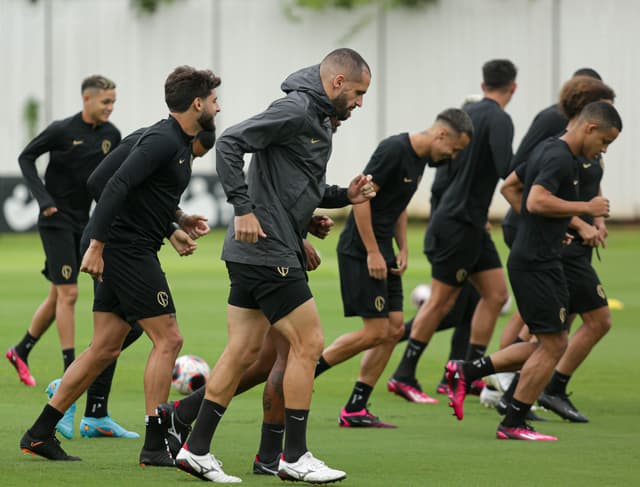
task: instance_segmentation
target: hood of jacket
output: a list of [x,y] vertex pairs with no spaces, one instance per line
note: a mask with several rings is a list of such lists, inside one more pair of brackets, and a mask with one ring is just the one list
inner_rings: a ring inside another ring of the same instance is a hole
[[318,106],[319,110],[328,116],[335,116],[335,107],[327,95],[322,85],[320,74],[320,65],[319,64],[303,68],[291,74],[285,79],[281,85],[281,89],[287,94],[297,91],[308,94]]

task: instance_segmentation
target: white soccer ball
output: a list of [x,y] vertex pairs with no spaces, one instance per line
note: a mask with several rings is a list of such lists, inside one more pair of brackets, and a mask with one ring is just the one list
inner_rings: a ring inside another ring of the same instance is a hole
[[172,384],[175,389],[182,394],[187,395],[205,384],[210,372],[210,368],[204,359],[194,355],[183,355],[176,359],[173,371]]
[[414,288],[411,294],[411,300],[415,308],[418,309],[422,304],[424,302],[430,298],[431,292],[431,287],[426,284],[420,284]]

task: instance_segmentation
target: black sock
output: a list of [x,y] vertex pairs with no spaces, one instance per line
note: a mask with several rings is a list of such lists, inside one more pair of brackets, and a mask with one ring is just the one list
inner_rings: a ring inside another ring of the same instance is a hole
[[14,348],[17,354],[23,361],[27,362],[28,356],[31,350],[37,342],[39,338],[34,337],[27,332],[23,338]]
[[116,360],[99,375],[89,387],[87,391],[87,397],[84,417],[90,417],[100,418],[108,416],[108,400],[114,373],[115,374]]
[[183,399],[177,402],[175,409],[175,413],[179,420],[185,424],[192,424],[197,417],[203,401],[204,399],[206,386],[202,386]]
[[54,436],[56,424],[62,418],[64,413],[59,411],[47,403],[42,412],[33,425],[29,430],[30,435],[37,439],[46,439]]
[[551,395],[562,396],[566,395],[566,387],[568,383],[571,378],[571,375],[566,375],[559,372],[555,370],[550,381],[546,387],[545,392]]
[[353,412],[357,412],[365,408],[371,394],[373,387],[369,385],[362,382],[357,381],[354,386],[352,393],[345,407],[346,411],[351,413]]
[[504,392],[503,397],[504,401],[508,404],[512,399],[518,383],[519,381],[520,374],[521,373],[517,372],[511,382],[507,390]]
[[145,416],[146,430],[143,449],[154,451],[167,449],[167,444],[165,438],[164,429],[159,416]]
[[491,374],[495,373],[495,369],[492,363],[490,356],[482,357],[471,362],[464,362],[463,369],[464,374],[467,385],[476,380]]
[[64,369],[65,371],[74,360],[75,358],[75,349],[73,348],[69,348],[67,349],[63,349],[62,352],[64,365]]
[[416,378],[416,370],[417,364],[428,343],[421,342],[411,338],[408,341],[406,348],[399,365],[393,375],[394,378],[403,382],[415,382]]
[[330,368],[332,366],[328,364],[322,355],[321,355],[317,362],[315,373],[314,377],[317,377],[324,372]]
[[478,344],[469,343],[465,357],[465,361],[473,361],[480,358],[484,356],[486,352],[487,346]]
[[306,438],[307,424],[309,414],[309,410],[291,409],[285,408],[285,424],[286,434],[283,454],[285,462],[295,462],[308,451],[307,448]]
[[525,419],[532,405],[530,404],[523,403],[514,398],[512,398],[506,413],[504,420],[502,421],[502,425],[508,427],[516,427],[521,426],[525,424]]
[[400,338],[399,342],[409,340],[411,333],[412,328],[415,317],[413,318],[412,318],[408,321],[404,323],[404,333],[402,337]]
[[192,431],[187,440],[187,447],[189,451],[196,455],[204,455],[209,452],[212,439],[216,429],[226,409],[226,408],[219,404],[205,399],[202,402],[198,416],[199,420],[197,420]]
[[281,424],[262,423],[261,439],[258,453],[258,457],[261,462],[268,463],[274,462],[282,454],[282,441],[284,436],[285,426]]

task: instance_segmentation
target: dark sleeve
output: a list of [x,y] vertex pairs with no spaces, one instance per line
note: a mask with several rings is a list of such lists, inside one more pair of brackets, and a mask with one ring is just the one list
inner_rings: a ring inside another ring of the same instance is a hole
[[257,152],[275,143],[280,143],[306,127],[305,110],[295,101],[286,97],[272,103],[265,111],[227,129],[216,142],[216,169],[229,203],[233,205],[236,217],[253,211],[253,205],[248,194],[248,189],[243,170],[244,162],[244,154]]
[[325,185],[323,197],[318,207],[325,208],[341,208],[351,204],[347,196],[347,188],[336,186],[338,185]]
[[160,167],[167,162],[175,151],[173,146],[167,142],[167,136],[157,133],[146,135],[129,154],[120,167],[108,181],[102,193],[94,211],[94,219],[95,223],[93,234],[89,236],[102,242],[106,241],[109,228],[113,220],[120,212],[131,189],[139,185]]
[[537,114],[523,138],[512,160],[510,169],[514,170],[516,166],[527,160],[536,146],[547,138],[559,135],[566,127],[567,121],[557,110],[546,109]]
[[95,169],[89,177],[87,181],[87,188],[92,197],[98,202],[100,196],[108,181],[117,171],[128,156],[131,149],[139,137],[132,138],[129,136],[119,145],[105,157]]
[[526,176],[526,170],[527,166],[526,162],[521,162],[514,170],[515,172],[520,181],[524,183]]
[[538,185],[542,186],[550,192],[555,195],[558,191],[562,183],[572,176],[572,172],[573,160],[566,158],[553,156],[543,162],[540,171],[534,179],[531,186]]
[[500,178],[506,178],[513,155],[512,146],[514,131],[513,124],[509,116],[505,113],[501,113],[500,116],[493,116],[491,124],[489,138],[489,143],[495,168]]
[[53,122],[27,145],[18,158],[19,165],[24,178],[33,196],[38,202],[41,211],[47,208],[55,206],[55,202],[52,197],[46,189],[42,180],[38,175],[36,165],[36,159],[41,155],[57,148],[61,141],[61,137],[63,133],[63,128],[61,122]]
[[378,187],[384,187],[388,181],[389,175],[394,172],[396,164],[399,159],[396,151],[403,150],[395,140],[386,139],[379,144],[372,155],[362,174],[372,175],[372,180]]

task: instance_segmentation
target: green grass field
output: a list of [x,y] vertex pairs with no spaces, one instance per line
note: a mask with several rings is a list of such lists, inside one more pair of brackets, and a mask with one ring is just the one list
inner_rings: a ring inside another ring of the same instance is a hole
[[[565,423],[551,413],[542,413],[551,420],[536,427],[561,439],[555,443],[506,442],[494,440],[499,418],[495,411],[483,408],[475,397],[468,398],[462,423],[453,418],[444,398],[436,405],[414,405],[386,392],[384,380],[372,394],[372,411],[400,427],[394,430],[352,430],[339,428],[336,420],[357,375],[359,360],[355,358],[327,372],[316,381],[308,439],[310,450],[330,465],[348,471],[344,486],[594,486],[637,485],[640,467],[640,376],[639,372],[640,316],[640,230],[614,227],[597,268],[609,297],[621,300],[625,309],[613,311],[613,329],[592,354],[570,383],[574,402],[592,421],[588,424]],[[124,483],[132,486],[193,485],[200,481],[171,469],[140,468],[136,463],[143,440],[85,439],[61,440],[65,450],[84,459],[77,463],[58,463],[23,455],[18,446],[19,439],[40,412],[46,400],[44,389],[49,381],[62,375],[62,361],[57,334],[53,329],[41,339],[28,360],[38,384],[34,389],[22,385],[5,358],[0,367],[0,451],[3,461],[0,478],[1,486],[103,486]],[[200,248],[192,257],[179,258],[170,247],[162,249],[161,258],[172,288],[185,341],[182,353],[198,354],[213,364],[226,343],[225,309],[228,278],[219,256],[224,232],[219,229],[199,242]],[[45,297],[49,285],[39,274],[44,257],[37,234],[0,235],[0,344],[2,352],[22,338],[37,304]],[[261,420],[261,389],[257,388],[233,400],[211,447],[229,473],[242,477],[245,485],[279,485],[280,479],[252,476],[251,467],[258,443]],[[129,429],[144,433],[144,401],[141,375],[151,343],[145,336],[121,356],[110,401],[110,414]],[[360,320],[342,317],[335,247],[339,228],[325,241],[312,240],[323,256],[322,266],[309,277],[319,307],[327,343],[343,332],[361,326]],[[420,362],[419,377],[427,392],[433,392],[447,356],[451,331],[438,333]],[[415,285],[429,280],[428,264],[421,252],[423,225],[410,225],[410,267],[405,275],[406,315],[413,312],[408,296]],[[82,275],[76,315],[76,354],[80,353],[92,337],[90,278]],[[386,382],[404,347],[398,347],[383,378]],[[505,317],[499,321],[490,350],[495,350]],[[76,428],[84,410],[84,398],[79,399]],[[500,234],[493,235],[504,257]]]

